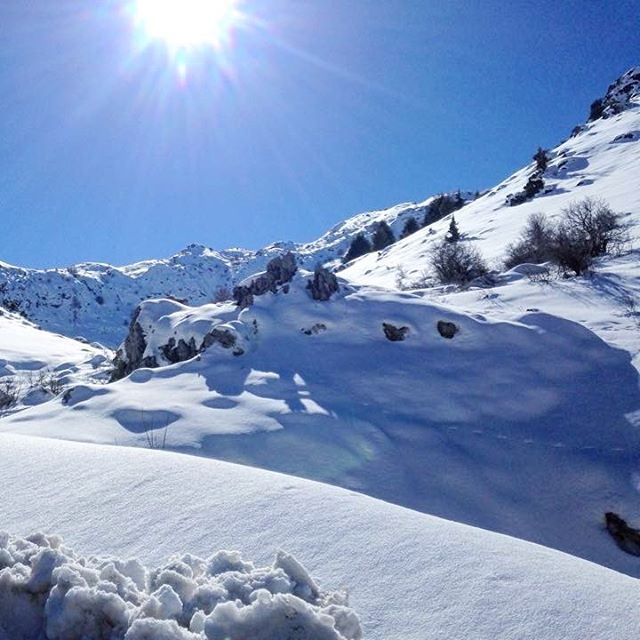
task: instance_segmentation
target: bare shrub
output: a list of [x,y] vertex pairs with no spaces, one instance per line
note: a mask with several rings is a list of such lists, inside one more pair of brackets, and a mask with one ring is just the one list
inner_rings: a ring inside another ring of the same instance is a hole
[[518,241],[508,247],[505,265],[508,269],[526,262],[537,263],[552,261],[563,271],[573,271],[577,276],[588,272],[596,258],[612,252],[622,250],[627,240],[627,232],[619,217],[604,200],[587,198],[580,201],[573,202],[563,210],[559,224],[553,225],[541,214],[535,214],[530,217]]
[[442,284],[464,284],[487,273],[488,269],[478,250],[461,242],[450,243],[445,240],[434,248],[431,255],[431,265],[438,281]]
[[216,291],[214,297],[214,303],[221,303],[233,300],[233,295],[231,289],[225,286],[219,286]]
[[43,369],[38,371],[35,384],[33,385],[53,395],[57,395],[62,392],[64,386],[58,377],[56,377],[54,373],[47,369]]
[[582,235],[584,243],[592,258],[599,257],[622,247],[626,240],[626,230],[620,220],[619,214],[615,213],[603,199],[586,198],[582,200],[573,202],[562,211],[563,219],[561,224]]
[[527,223],[518,240],[507,247],[507,257],[504,265],[509,269],[524,263],[540,264],[551,259],[554,232],[554,228],[549,222],[544,214],[534,213],[528,218]]
[[22,385],[20,380],[15,377],[4,377],[0,379],[0,409],[7,409],[15,405],[19,400],[22,390]]

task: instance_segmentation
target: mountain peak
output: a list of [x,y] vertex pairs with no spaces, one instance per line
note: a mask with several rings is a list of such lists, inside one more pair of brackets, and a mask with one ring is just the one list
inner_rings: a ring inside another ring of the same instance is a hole
[[632,106],[640,104],[640,66],[634,66],[626,72],[610,85],[607,90],[605,96],[594,101],[591,106],[591,110],[589,121],[593,121],[602,118],[606,119],[624,111]]

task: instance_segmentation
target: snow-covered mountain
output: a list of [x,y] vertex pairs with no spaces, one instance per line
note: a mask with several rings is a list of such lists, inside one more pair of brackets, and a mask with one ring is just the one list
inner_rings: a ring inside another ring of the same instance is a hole
[[263,270],[269,260],[287,251],[293,252],[299,265],[313,269],[316,264],[332,262],[343,257],[353,237],[362,232],[370,235],[377,222],[385,221],[398,237],[408,217],[422,218],[432,198],[424,202],[401,204],[389,209],[360,214],[336,225],[316,241],[305,244],[278,242],[257,251],[238,249],[217,251],[201,245],[191,245],[170,258],[146,261],[122,267],[96,263],[84,263],[65,268],[43,270],[19,268],[0,262],[0,306],[20,313],[48,330],[99,342],[115,348],[123,339],[133,311],[142,300],[159,297],[171,297],[191,305],[197,305],[228,299],[234,286],[249,276]]
[[[623,75],[591,109],[590,120],[548,154],[546,168],[531,164],[455,212],[464,247],[476,247],[493,266],[491,275],[464,287],[434,285],[428,255],[449,228],[451,215],[335,270],[314,269],[319,262],[334,268],[354,237],[384,219],[398,235],[409,217],[422,218],[433,200],[354,217],[308,245],[275,244],[259,252],[213,250],[194,245],[173,258],[118,268],[90,263],[67,270],[37,271],[4,266],[0,272],[4,304],[69,337],[54,335],[9,312],[0,317],[0,382],[47,369],[61,372],[60,393],[20,400],[0,421],[0,486],[8,487],[0,526],[21,537],[43,528],[61,533],[80,554],[138,554],[145,563],[164,563],[172,552],[208,554],[220,546],[238,549],[257,562],[269,563],[278,547],[294,553],[330,590],[348,586],[367,637],[582,638],[636,637],[640,628],[633,604],[638,581],[530,543],[535,542],[639,578],[638,557],[621,550],[605,527],[605,511],[639,523],[640,351],[640,67]],[[630,241],[618,254],[599,257],[589,277],[531,277],[531,265],[504,268],[505,252],[535,211],[557,220],[568,203],[586,197],[603,198],[622,216]],[[291,251],[299,269],[276,281],[250,278]],[[108,349],[72,338],[79,334],[119,346],[113,382],[106,384]],[[247,288],[246,306],[224,301],[231,287],[242,282]],[[12,537],[11,562],[20,555],[15,546],[34,544]],[[533,176],[543,186],[519,198]],[[640,536],[630,530],[632,552]]]

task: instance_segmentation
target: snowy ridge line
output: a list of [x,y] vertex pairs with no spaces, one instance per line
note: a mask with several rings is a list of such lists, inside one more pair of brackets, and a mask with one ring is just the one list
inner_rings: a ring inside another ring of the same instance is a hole
[[288,637],[303,640],[361,640],[362,632],[358,617],[347,605],[347,595],[341,592],[322,592],[312,578],[293,556],[280,551],[271,567],[258,568],[243,559],[238,552],[219,551],[205,560],[192,555],[171,558],[163,567],[148,570],[138,560],[83,558],[64,546],[61,537],[38,533],[21,539],[0,531],[0,640],[96,640],[102,638],[113,640],[218,640],[222,638],[247,638],[266,640]]

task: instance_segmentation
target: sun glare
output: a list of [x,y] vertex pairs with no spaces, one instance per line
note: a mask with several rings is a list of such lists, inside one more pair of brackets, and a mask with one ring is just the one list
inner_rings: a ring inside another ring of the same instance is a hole
[[135,19],[147,38],[154,40],[162,40],[170,47],[180,49],[208,46],[218,47],[229,33],[237,19],[237,0],[135,0]]

